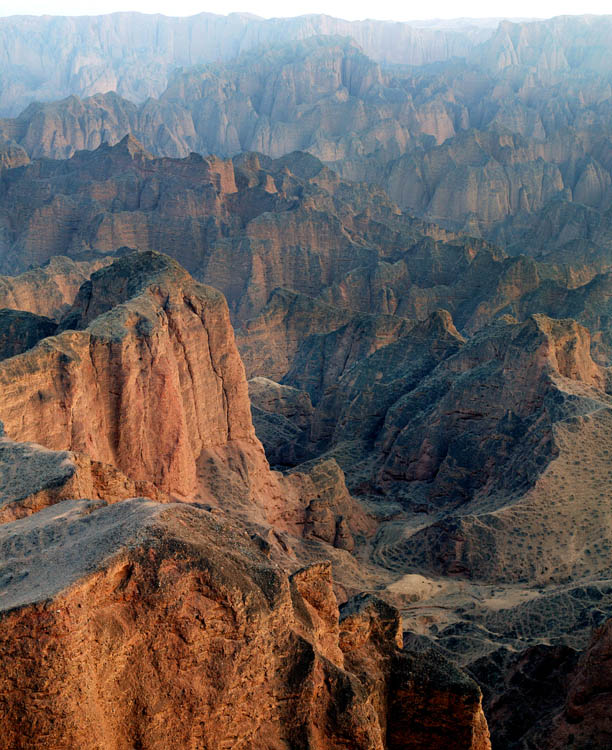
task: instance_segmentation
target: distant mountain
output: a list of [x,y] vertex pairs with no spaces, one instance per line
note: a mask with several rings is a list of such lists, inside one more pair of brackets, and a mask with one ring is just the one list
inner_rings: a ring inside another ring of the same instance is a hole
[[139,105],[112,92],[80,100],[75,95],[58,102],[31,105],[17,118],[0,120],[2,162],[10,166],[22,163],[26,155],[65,158],[81,148],[93,149],[105,141],[112,144],[130,132],[154,154],[182,157],[192,152],[225,156],[252,150],[278,157],[295,150],[309,151],[348,179],[379,183],[398,204],[431,221],[534,255],[580,243],[579,253],[589,252],[585,241],[606,247],[611,225],[605,209],[612,198],[612,154],[610,150],[612,86],[612,17],[584,17],[518,24],[503,21],[490,39],[472,47],[463,58],[416,67],[380,65],[348,38],[323,36],[252,50],[231,61],[187,68],[174,74],[162,94]]
[[174,71],[179,67],[231,60],[246,51],[321,34],[352,37],[373,58],[382,62],[419,65],[466,54],[472,46],[490,36],[493,29],[467,19],[441,28],[373,20],[350,22],[324,15],[309,15],[292,18],[263,19],[249,14],[235,13],[225,16],[203,13],[187,18],[131,13],[117,13],[103,16],[55,17],[12,16],[0,19],[0,115],[14,116],[33,101],[48,101],[72,95],[83,97],[111,91],[138,103],[161,94]]

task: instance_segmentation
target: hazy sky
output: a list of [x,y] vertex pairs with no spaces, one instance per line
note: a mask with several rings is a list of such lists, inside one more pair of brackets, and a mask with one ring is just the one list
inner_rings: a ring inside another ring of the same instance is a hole
[[295,0],[291,4],[280,0],[192,0],[0,0],[0,15],[27,14],[81,15],[107,13],[116,11],[135,10],[148,13],[164,13],[168,15],[190,15],[204,11],[223,14],[235,11],[250,12],[264,17],[300,15],[306,13],[323,13],[347,19],[371,18],[401,20],[441,18],[502,16],[511,17],[537,17],[544,18],[556,15],[585,13],[602,14],[612,12],[611,0],[511,0],[497,0],[494,4],[487,0],[463,0],[460,4],[453,0],[430,0],[426,2],[399,2],[395,0],[379,0],[374,3],[370,0]]

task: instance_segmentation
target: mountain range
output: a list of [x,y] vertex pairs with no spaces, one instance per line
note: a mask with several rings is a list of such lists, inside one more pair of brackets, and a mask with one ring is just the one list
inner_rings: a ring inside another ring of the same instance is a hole
[[240,14],[187,19],[117,14],[98,18],[1,18],[0,267],[0,545],[1,748],[188,748],[455,748],[511,750],[608,747],[612,600],[612,512],[609,506],[612,445],[612,62],[612,16],[413,25],[312,16],[268,21]]

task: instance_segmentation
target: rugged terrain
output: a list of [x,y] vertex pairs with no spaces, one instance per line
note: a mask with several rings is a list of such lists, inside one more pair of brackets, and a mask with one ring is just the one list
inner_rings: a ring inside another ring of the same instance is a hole
[[0,114],[4,116],[17,114],[32,101],[56,100],[72,94],[86,96],[112,91],[139,103],[162,92],[177,68],[233,59],[242,52],[319,34],[348,36],[354,38],[377,60],[414,65],[419,65],[464,54],[477,42],[488,38],[494,32],[495,20],[472,21],[468,19],[447,24],[433,22],[419,25],[371,20],[350,22],[324,15],[311,15],[294,18],[263,19],[248,13],[222,16],[204,12],[188,19],[132,13],[115,13],[110,15],[71,18],[16,16],[0,19],[1,61]]
[[[234,343],[227,307],[219,292],[196,283],[169,257],[148,252],[127,254],[95,273],[83,284],[55,332],[1,362],[2,416],[6,435],[0,436],[0,608],[0,660],[3,677],[0,748],[80,746],[99,749],[158,746],[189,747],[195,742],[211,748],[232,747],[384,748],[454,746],[482,750],[490,747],[478,686],[443,657],[402,650],[401,619],[396,609],[368,594],[347,600],[339,614],[329,562],[299,567],[319,545],[331,556],[349,556],[353,533],[370,534],[374,525],[346,491],[341,470],[330,460],[285,478],[271,472],[252,427],[244,371]],[[326,537],[330,515],[333,534]]]
[[[117,142],[130,132],[154,154],[183,157],[194,151],[226,156],[253,149],[276,158],[298,149],[308,151],[347,178],[378,183],[403,207],[434,222],[497,242],[518,251],[543,252],[578,241],[596,243],[609,242],[610,225],[606,211],[612,188],[609,136],[610,68],[609,58],[610,18],[585,16],[524,23],[501,22],[497,29],[446,31],[395,26],[381,32],[388,59],[363,26],[344,27],[330,19],[296,19],[296,40],[283,44],[275,37],[259,46],[241,42],[223,62],[184,63],[162,90],[142,103],[113,80],[99,86],[92,97],[79,99],[82,89],[75,77],[68,99],[44,104],[34,103],[15,118],[0,121],[0,132],[10,144],[3,149],[12,164],[34,156],[68,157],[77,150]],[[431,40],[402,45],[406,55],[396,56],[393,35],[433,35]],[[462,50],[445,43],[435,52],[434,36],[469,40]],[[109,17],[108,24],[129,22],[125,17]],[[204,19],[192,19],[193,32]],[[246,19],[233,18],[231,23],[246,24]],[[94,54],[103,54],[103,43]]]
[[[525,23],[349,24],[324,17],[264,20],[241,16],[168,19],[121,14],[97,19],[9,19],[0,23],[5,45],[0,103],[8,117],[0,122],[0,417],[6,433],[0,440],[0,589],[3,689],[0,703],[7,747],[180,747],[429,748],[490,746],[478,689],[454,664],[466,669],[481,687],[494,750],[609,748],[610,624],[612,613],[612,370],[612,195],[610,17],[577,17]],[[59,63],[46,79],[17,43],[24,36]],[[46,645],[36,652],[26,631]],[[31,695],[40,709],[31,721]],[[76,685],[60,696],[57,684]]]

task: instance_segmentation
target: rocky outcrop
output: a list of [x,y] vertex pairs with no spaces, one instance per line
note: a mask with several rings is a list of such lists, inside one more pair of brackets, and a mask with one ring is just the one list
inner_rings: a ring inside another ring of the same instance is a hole
[[[465,107],[446,96],[420,97],[413,87],[387,73],[348,36],[309,34],[292,42],[288,36],[271,46],[258,47],[226,63],[212,62],[204,66],[187,67],[171,76],[167,87],[138,106],[130,97],[120,96],[108,87],[84,99],[73,94],[56,102],[30,104],[16,119],[0,120],[0,136],[17,142],[31,157],[67,158],[82,148],[95,149],[105,141],[114,144],[130,133],[155,154],[185,158],[191,151],[229,156],[244,151],[259,151],[276,158],[296,150],[307,150],[331,165],[340,165],[348,158],[345,176],[354,176],[379,157],[395,158],[405,151],[407,144],[424,136],[433,136],[438,144],[462,130],[469,116]],[[353,120],[352,134],[348,135],[342,123]]]
[[[441,364],[432,376],[388,411],[379,445],[385,458],[380,478],[391,494],[407,491],[406,501],[427,503],[430,510],[455,504],[463,509],[431,519],[381,554],[446,574],[491,581],[567,580],[582,571],[608,570],[605,552],[593,554],[590,539],[597,535],[596,526],[579,520],[601,512],[598,485],[599,441],[608,445],[610,405],[606,373],[589,358],[589,334],[572,321],[552,321],[539,315],[524,324],[502,323],[468,342],[457,354]],[[569,556],[566,548],[574,534],[563,519],[567,516],[583,526]],[[557,497],[553,509],[549,506],[551,496]],[[580,493],[580,506],[575,505],[576,492]]]
[[610,621],[608,620],[593,632],[587,647],[581,652],[566,646],[539,645],[516,654],[502,648],[494,654],[475,663],[470,670],[484,686],[487,715],[492,727],[492,747],[512,750],[530,746],[551,750],[570,747],[583,748],[604,748],[609,744],[612,731],[609,725],[610,657]]
[[527,649],[517,654],[503,647],[471,665],[470,671],[483,689],[486,711],[492,730],[492,747],[512,749],[524,746],[524,742],[536,732],[562,709],[566,695],[568,678],[575,667],[579,655],[577,651],[567,646],[553,646],[540,644]]
[[[374,607],[354,608],[340,626],[328,565],[320,564],[290,577],[269,561],[247,535],[197,508],[133,499],[112,505],[89,501],[67,501],[0,528],[3,580],[9,581],[2,600],[0,636],[2,748],[51,748],[76,743],[86,748],[154,747],[161,743],[187,748],[196,740],[216,749],[225,745],[257,747],[296,743],[319,749],[350,746],[369,750],[386,747],[385,735],[399,726],[422,743],[428,736],[473,750],[489,748],[485,733],[475,744],[462,729],[461,722],[471,722],[476,733],[483,721],[477,686],[446,664],[443,681],[437,681],[434,671],[397,669],[402,657],[397,644],[399,618],[393,612],[394,630]],[[434,686],[452,703],[463,702],[464,710],[455,728],[432,730],[428,724],[433,714],[426,697]],[[397,697],[387,706],[387,693],[398,678],[404,684],[406,716]],[[373,665],[382,683],[364,674]],[[421,707],[412,706],[410,697],[423,695]],[[24,564],[29,574],[24,582]]]
[[[376,267],[395,268],[403,255],[411,255],[410,277],[425,253],[424,238],[435,248],[430,252],[432,273],[447,256],[473,253],[474,242],[466,249],[466,241],[401,213],[378,188],[344,182],[313,157],[299,153],[274,161],[255,155],[243,155],[232,162],[193,155],[184,160],[154,159],[133,139],[129,138],[112,148],[104,146],[93,152],[81,152],[66,162],[35,161],[23,170],[12,170],[0,187],[0,223],[6,235],[6,245],[0,248],[0,266],[12,274],[62,253],[78,260],[104,257],[126,247],[158,250],[169,253],[198,278],[223,291],[236,320],[246,327],[249,340],[259,339],[246,360],[248,376],[262,374],[278,380],[288,368],[296,337],[335,329],[351,318],[336,307],[372,312],[406,314],[390,301],[412,282],[403,274],[403,285],[389,291],[394,279]],[[344,279],[352,274],[369,274],[379,282],[376,289],[345,290]],[[312,302],[327,286],[337,290],[328,302]],[[17,300],[4,305],[44,312]],[[8,298],[16,281],[6,280]],[[435,277],[438,284],[448,275],[447,269]],[[462,249],[452,249],[449,242],[457,242]],[[270,330],[258,337],[259,327]],[[271,325],[279,325],[278,333],[272,333]],[[49,269],[59,277],[62,269]],[[263,321],[257,320],[267,306]]]
[[0,360],[19,354],[35,345],[39,340],[54,334],[57,327],[56,322],[48,318],[27,312],[7,309],[0,309]]
[[581,657],[567,684],[567,696],[562,712],[553,722],[552,732],[544,734],[540,738],[545,748],[552,750],[573,745],[578,748],[602,748],[610,744],[612,737],[612,729],[609,712],[609,698],[612,685],[612,675],[610,667],[612,652],[612,623],[609,619],[605,624],[595,631],[588,647]]
[[[356,437],[370,442],[374,439],[388,411],[404,393],[409,392],[443,360],[456,352],[464,342],[446,311],[438,311],[427,320],[412,327],[395,341],[372,352],[369,356],[357,357],[336,378],[330,377],[328,387],[320,392],[310,438],[325,447]],[[298,355],[295,368],[287,376],[287,381],[306,386],[310,384],[310,371],[306,364],[307,356],[302,361]],[[320,348],[324,353],[327,349],[327,341]],[[329,350],[333,352],[336,348],[332,341]]]
[[76,262],[64,256],[54,256],[44,265],[30,270],[16,276],[0,276],[0,306],[3,308],[29,312],[39,316],[44,316],[58,321],[71,305],[82,283],[88,279],[90,274],[113,261],[108,257],[96,260]]
[[[69,451],[91,458],[98,468],[81,467],[81,474],[119,472],[118,478],[76,482],[86,496],[98,497],[105,483],[125,485],[118,493],[141,494],[147,482],[161,492],[230,509],[243,520],[284,531],[300,538],[311,501],[325,496],[338,518],[338,548],[352,548],[354,534],[371,534],[375,528],[346,490],[343,473],[333,461],[324,469],[306,467],[290,478],[270,471],[263,449],[253,430],[245,372],[236,349],[226,303],[219,292],[196,283],[177,263],[164,255],[146,252],[127,254],[96,273],[82,285],[72,305],[57,327],[57,335],[45,338],[22,354],[5,359],[0,365],[0,380],[3,397],[0,412],[9,438],[20,442],[36,442],[53,451]],[[63,490],[31,501],[31,506],[48,504],[64,497]],[[71,477],[74,460],[66,458],[65,470]],[[287,400],[276,398],[275,409]],[[118,495],[109,489],[106,500]],[[76,479],[64,491],[73,491]]]
[[350,320],[351,316],[349,312],[327,305],[316,299],[290,290],[276,289],[259,315],[252,317],[236,331],[236,336],[247,374],[250,378],[263,376],[280,381],[288,372],[301,344],[310,337],[324,334],[335,329]]
[[[498,455],[491,445],[484,447],[479,427],[488,425],[490,420],[520,419],[527,428],[528,421],[544,406],[546,397],[555,386],[554,379],[558,377],[596,388],[605,400],[606,374],[591,360],[589,333],[572,321],[554,321],[543,316],[535,316],[524,324],[501,323],[473,339],[454,356],[443,363],[427,386],[436,394],[434,405],[416,391],[414,405],[410,396],[400,400],[386,415],[381,446],[387,456],[383,473],[391,481],[402,478],[418,482],[433,482],[428,491],[443,497],[453,492],[470,494],[476,483],[485,486],[489,480],[471,470],[468,485],[461,491],[457,473],[464,460],[474,461],[472,469],[479,465],[492,467],[496,455],[505,462],[513,439],[512,429],[507,437],[508,442]],[[522,475],[528,482],[534,478],[533,466],[520,472],[518,465],[512,478],[516,484]],[[456,455],[453,447],[455,438],[463,446]],[[447,470],[453,474],[446,485],[444,478]],[[545,433],[544,429],[542,450],[547,451]],[[476,442],[483,446],[480,459]],[[468,448],[471,433],[475,442]],[[425,420],[440,437],[435,437]],[[473,420],[473,431],[466,429]],[[544,427],[535,420],[539,431]]]
[[249,380],[249,393],[253,422],[257,436],[262,442],[268,459],[274,466],[290,466],[301,462],[305,457],[305,447],[309,438],[313,409],[309,395],[305,392],[291,387],[281,385],[267,378],[257,377]]
[[[419,654],[403,651],[389,652],[388,642],[401,640],[401,625],[396,610],[372,595],[359,595],[341,607],[340,643],[345,653],[345,663],[357,669],[369,685],[381,684],[381,670],[366,649],[373,646],[390,660],[392,677],[386,684],[389,711],[387,729],[387,747],[391,750],[402,748],[439,748],[455,745],[476,749],[490,747],[488,728],[482,712],[480,691],[475,684],[455,667],[432,651]],[[420,687],[423,683],[429,688],[421,694]]]
[[[84,89],[95,95],[82,100],[73,95],[59,102],[31,105],[17,119],[0,121],[0,133],[32,156],[68,157],[81,148],[96,148],[106,141],[114,144],[130,133],[155,154],[183,157],[194,151],[227,155],[255,149],[277,158],[296,149],[309,151],[350,179],[365,179],[383,185],[399,204],[448,226],[511,245],[520,242],[525,228],[554,202],[571,200],[604,212],[612,191],[612,175],[607,145],[609,84],[606,65],[609,18],[577,18],[571,27],[556,18],[542,23],[502,24],[486,43],[467,53],[467,63],[449,62],[440,73],[434,68],[384,70],[378,62],[388,56],[392,38],[410,27],[378,25],[388,44],[372,43],[368,24],[347,25],[328,18],[310,19],[307,26],[254,49],[242,36],[233,49],[245,53],[230,62],[188,68],[189,63],[152,97],[138,107],[132,100],[146,98],[134,93],[124,99],[112,90],[124,90],[115,79]],[[142,68],[134,67],[131,72],[141,79],[143,92],[151,89]],[[585,40],[595,35],[601,54],[594,55]],[[73,73],[73,90],[66,86],[66,95],[83,93]],[[215,56],[195,55],[201,59],[220,60],[217,37]],[[210,28],[207,23],[198,39],[206,39]],[[194,49],[193,39],[186,47],[187,58]],[[566,220],[566,232],[576,229]],[[348,134],[344,123],[353,123]]]
[[[566,214],[558,231],[543,233],[549,244],[563,246],[574,233],[590,241],[604,223],[603,246],[610,223],[605,212],[612,193],[612,170],[608,146],[609,56],[609,17],[579,17],[569,24],[562,19],[515,24],[502,22],[496,32],[473,28],[462,33],[491,36],[486,43],[461,50],[465,58],[437,67],[385,68],[380,60],[396,61],[445,59],[458,38],[455,32],[367,22],[352,24],[324,17],[264,21],[235,16],[210,43],[210,32],[220,21],[207,16],[190,19],[199,34],[180,46],[181,70],[167,82],[167,68],[176,51],[157,40],[156,62],[144,67],[126,62],[135,52],[107,61],[106,42],[99,39],[95,49],[96,69],[119,64],[122,70],[90,79],[83,86],[75,69],[54,95],[62,101],[30,105],[18,118],[0,121],[0,135],[11,144],[9,163],[22,161],[15,148],[34,156],[68,157],[80,149],[118,142],[130,133],[155,154],[184,158],[192,151],[228,156],[253,149],[277,158],[297,149],[309,151],[347,178],[381,184],[399,204],[442,225],[531,252],[530,236],[548,212],[563,207]],[[62,19],[69,39],[76,23],[85,39],[108,23],[119,40],[130,23],[126,15],[122,21]],[[579,228],[569,215],[575,205],[594,211]],[[140,51],[146,58],[154,29],[143,25]],[[168,39],[179,33],[171,19],[149,23],[168,23]],[[445,40],[435,54],[429,46],[440,33]],[[416,52],[413,43],[423,33],[429,40]],[[226,33],[239,35],[227,49],[223,41]],[[254,38],[245,30],[251,23],[259,29]],[[42,81],[50,74],[45,69],[31,80]],[[20,55],[7,40],[7,55]],[[160,47],[170,56],[165,62]],[[49,99],[46,91],[37,100]]]
[[[1,185],[0,220],[8,241],[0,251],[0,264],[11,273],[52,258],[44,269],[0,279],[0,304],[56,318],[72,301],[80,283],[119,246],[152,248],[173,254],[194,276],[222,290],[239,327],[238,340],[249,378],[259,374],[280,381],[291,368],[298,350],[308,337],[342,330],[341,351],[353,345],[350,361],[401,334],[408,326],[392,317],[356,318],[354,313],[422,320],[441,307],[449,310],[459,330],[472,335],[500,314],[509,313],[521,319],[540,311],[577,317],[581,323],[592,327],[594,350],[605,359],[608,348],[605,317],[605,277],[611,268],[606,254],[593,249],[537,260],[524,256],[508,257],[485,242],[457,236],[408,217],[375,188],[344,182],[311,156],[297,153],[275,161],[247,154],[230,162],[192,156],[185,160],[154,159],[131,138],[119,145],[80,154],[67,162],[35,162],[15,173]],[[323,376],[330,383],[340,370],[319,355],[309,363],[314,381]],[[79,266],[52,256],[68,251]],[[354,348],[358,338],[366,348]]]
[[152,483],[145,480],[135,481],[128,478],[112,466],[93,460],[87,456],[67,451],[53,451],[33,443],[18,443],[0,435],[0,524],[23,518],[62,501],[85,497],[110,503],[142,495],[158,502],[169,502],[169,498]]
[[220,293],[195,283],[175,262],[164,256],[147,253],[129,255],[95,274],[83,285],[57,336],[48,338],[20,356],[4,360],[0,377],[3,395],[1,413],[8,437],[21,441],[39,441],[52,450],[74,450],[116,467],[134,480],[150,480],[161,489],[185,495],[196,493],[199,460],[207,450],[244,445],[255,462],[267,466],[252,427],[244,370],[235,347],[227,307]]
[[279,415],[287,419],[302,429],[308,427],[311,421],[313,410],[308,394],[291,387],[281,385],[267,378],[261,377],[256,377],[248,381],[249,389],[249,395],[251,404],[261,410]]
[[[418,570],[434,577],[455,577],[510,585],[521,583],[557,584],[582,575],[607,575],[609,564],[605,547],[598,541],[600,524],[608,518],[601,496],[606,453],[612,436],[610,429],[609,373],[592,360],[590,334],[573,320],[553,320],[539,314],[522,323],[505,317],[468,339],[461,337],[447,312],[441,311],[414,325],[396,341],[358,358],[313,398],[314,410],[308,428],[283,433],[304,455],[333,457],[345,472],[349,490],[383,515],[394,502],[396,521],[382,525],[373,543],[372,561],[399,574]],[[309,505],[306,520],[308,532],[335,544],[340,514],[319,499]],[[284,382],[308,389],[310,363],[317,364],[317,356],[299,356]],[[283,455],[296,461],[291,442],[283,447]],[[323,353],[327,336],[318,337]]]
[[356,539],[361,540],[372,535],[376,529],[376,522],[365,513],[362,507],[349,493],[346,486],[344,474],[336,461],[331,458],[300,465],[290,473],[291,478],[300,489],[300,495],[310,500],[305,510],[303,533],[304,538],[318,538],[337,548],[351,551],[355,548]]

